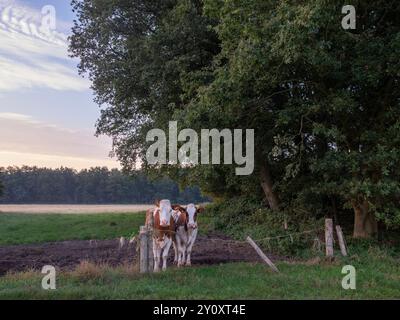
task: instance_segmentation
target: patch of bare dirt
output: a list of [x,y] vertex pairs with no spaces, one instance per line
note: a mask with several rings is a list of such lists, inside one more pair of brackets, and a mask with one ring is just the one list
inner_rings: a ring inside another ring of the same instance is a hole
[[[87,261],[97,264],[106,264],[112,266],[116,266],[130,263],[134,264],[137,260],[136,243],[126,244],[121,250],[119,247],[119,240],[69,241],[39,244],[8,246],[0,246],[0,276],[10,271],[41,270],[44,265],[52,265],[61,270],[69,271],[72,270],[83,261]],[[242,261],[251,262],[261,261],[254,250],[246,243],[233,242],[227,237],[217,234],[213,234],[206,236],[199,236],[194,246],[192,256],[192,265],[208,265],[231,262],[238,262]],[[169,259],[171,264],[173,257],[173,250],[171,247]],[[269,257],[274,260],[278,260],[281,258],[274,256]]]

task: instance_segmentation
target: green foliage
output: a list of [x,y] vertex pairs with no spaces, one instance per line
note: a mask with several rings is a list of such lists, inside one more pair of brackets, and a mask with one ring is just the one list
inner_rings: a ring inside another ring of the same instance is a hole
[[0,245],[12,245],[34,243],[39,243],[72,240],[111,239],[118,238],[122,236],[128,237],[136,233],[145,220],[144,213],[104,214],[81,214],[77,215],[65,214],[12,214],[2,213],[0,216]]
[[399,128],[399,75],[398,60],[394,59],[393,52],[399,53],[400,26],[396,17],[400,10],[398,1],[372,1],[356,4],[359,28],[352,33],[340,29],[342,3],[335,1],[282,2],[278,1],[233,1],[216,4],[211,0],[205,1],[206,13],[220,20],[216,30],[222,42],[222,51],[218,59],[219,63],[215,70],[216,78],[203,92],[194,107],[206,112],[216,105],[220,119],[229,116],[231,126],[245,125],[256,129],[258,151],[271,161],[275,184],[284,205],[291,207],[303,199],[303,205],[308,205],[307,199],[314,194],[320,197],[314,210],[319,208],[318,202],[326,207],[325,197],[336,199],[342,205],[352,206],[352,201],[359,202],[366,199],[369,204],[369,210],[389,226],[398,226],[399,216],[398,202],[400,193],[399,174],[400,155],[398,146]]
[[[310,216],[308,212],[299,209],[295,212],[274,212],[268,209],[261,203],[257,203],[254,199],[242,198],[237,198],[229,201],[208,205],[206,211],[205,215],[209,217],[214,228],[223,232],[239,240],[245,240],[247,236],[251,236],[260,246],[272,253],[276,253],[282,255],[301,256],[321,253],[321,251],[314,252],[319,248],[313,248],[315,238],[320,237],[323,232],[323,220]],[[272,239],[264,239],[270,237],[279,237]],[[309,233],[302,233],[305,231],[313,231]],[[285,221],[287,225],[287,229],[285,229]],[[257,241],[259,238],[264,240]]]
[[349,254],[353,257],[359,257],[359,256],[367,258],[369,256],[375,257],[377,259],[388,256],[395,257],[400,257],[400,236],[398,232],[391,232],[387,234],[385,238],[381,240],[373,239],[354,239],[348,238],[346,242],[347,242]]
[[334,0],[280,1],[276,0],[242,0],[224,1],[206,0],[136,1],[132,6],[128,0],[103,1],[75,0],[74,4],[78,17],[71,39],[71,53],[81,59],[80,70],[89,74],[99,103],[106,105],[98,124],[98,132],[113,136],[115,152],[127,170],[134,169],[138,157],[143,159],[148,144],[144,139],[149,128],[166,128],[169,120],[179,120],[179,127],[200,128],[254,128],[256,136],[256,169],[253,175],[246,177],[235,176],[232,166],[199,166],[191,168],[166,167],[166,173],[183,184],[196,183],[206,193],[224,199],[241,196],[255,196],[259,204],[264,196],[260,186],[260,168],[268,168],[271,173],[270,189],[277,194],[282,212],[296,212],[296,208],[304,208],[312,218],[330,212],[366,211],[394,230],[400,223],[399,201],[400,197],[400,105],[399,66],[400,42],[400,3],[396,0],[350,1],[346,4],[355,4],[357,15],[357,30],[345,31],[341,26],[343,2]]
[[77,204],[154,203],[155,199],[167,198],[174,202],[186,203],[193,202],[203,202],[207,199],[201,196],[198,187],[190,187],[180,190],[177,184],[167,178],[158,178],[152,181],[139,171],[134,175],[128,175],[119,170],[96,167],[79,171],[68,168],[53,169],[23,166],[25,167],[16,167],[0,168],[0,175],[6,187],[6,191],[1,199],[0,203],[32,204],[36,203],[43,204],[60,203]]
[[138,156],[143,159],[148,146],[145,137],[148,130],[155,127],[165,129],[175,110],[183,108],[200,85],[206,83],[211,75],[206,69],[211,66],[213,56],[219,51],[218,41],[210,26],[216,22],[202,14],[202,0],[159,0],[153,1],[141,0],[133,2],[128,0],[101,1],[83,0],[73,0],[72,4],[78,18],[73,29],[70,48],[72,55],[80,58],[79,70],[91,78],[98,103],[107,106],[103,108],[97,126],[98,133],[112,135],[116,155],[127,170],[136,168]]
[[[245,240],[247,236],[251,236],[260,246],[270,253],[301,258],[324,257],[324,214],[313,215],[306,208],[298,206],[294,209],[289,208],[284,211],[275,212],[268,209],[254,198],[239,197],[228,201],[221,201],[207,205],[205,213],[201,215],[201,225],[205,224],[206,229],[220,231],[238,240]],[[370,252],[373,256],[377,252],[395,257],[400,257],[400,237],[397,230],[385,232],[381,239],[351,239],[351,222],[346,221],[346,214],[338,217],[340,225],[349,225],[344,232],[350,255],[367,257]],[[335,257],[340,258],[340,253],[337,249]],[[275,239],[264,239],[271,237]]]

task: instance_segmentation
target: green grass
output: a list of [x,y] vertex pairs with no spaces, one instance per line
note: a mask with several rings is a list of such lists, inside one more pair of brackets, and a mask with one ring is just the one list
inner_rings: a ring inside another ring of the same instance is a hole
[[[107,267],[98,267],[91,265],[83,265],[73,272],[60,274],[57,279],[57,290],[47,291],[41,289],[41,274],[32,272],[10,275],[0,278],[0,299],[7,299],[385,299],[400,298],[400,278],[399,261],[384,255],[371,258],[367,256],[361,257],[357,256],[331,263],[325,261],[293,264],[283,262],[276,264],[280,270],[280,274],[274,274],[264,264],[239,263],[179,269],[171,268],[164,272],[157,274],[144,275],[130,269],[123,268],[111,269]],[[341,271],[345,264],[351,264],[357,269],[357,290],[344,290],[341,285],[343,275]]]
[[[9,274],[0,278],[0,299],[228,299],[369,299],[400,298],[400,262],[397,250],[381,247],[369,241],[350,242],[349,248],[351,256],[347,258],[336,257],[335,262],[328,262],[322,258],[294,263],[278,262],[279,274],[274,274],[263,264],[237,263],[179,269],[170,267],[165,273],[144,275],[138,273],[133,266],[122,266],[118,268],[111,268],[107,266],[95,266],[85,262],[72,272],[60,272],[57,276],[57,290],[47,292],[41,288],[42,275],[38,272],[30,271],[22,273]],[[123,236],[128,236],[137,231],[144,221],[144,213],[122,214],[46,215],[0,214],[0,245],[35,243],[76,239],[108,239]],[[357,270],[357,290],[345,290],[340,286],[343,276],[341,272],[343,265],[352,264]],[[206,215],[199,216],[202,234],[213,231],[213,219]]]
[[68,240],[108,239],[124,236],[127,237],[138,232],[140,225],[144,225],[145,213],[119,213],[117,214],[82,214],[78,215],[66,214],[0,214],[0,245],[8,245],[34,243],[39,243]]

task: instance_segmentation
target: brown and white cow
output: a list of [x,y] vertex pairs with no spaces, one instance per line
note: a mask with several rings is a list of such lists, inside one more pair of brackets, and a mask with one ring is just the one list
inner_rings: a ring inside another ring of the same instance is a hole
[[188,239],[188,232],[187,234],[188,229],[187,225],[188,221],[188,216],[185,208],[179,205],[173,205],[174,212],[173,217],[174,215],[175,227],[175,237],[173,242],[174,252],[175,252],[174,261],[179,267],[185,265],[185,256]]
[[[173,215],[174,211],[169,200],[161,200],[158,206],[154,209],[153,214],[153,245],[154,267],[154,272],[158,272],[162,255],[163,260],[162,263],[162,270],[166,270],[167,264],[167,259],[170,247],[175,237],[175,223]],[[146,217],[146,226],[149,222],[148,217],[149,211]]]
[[189,204],[186,206],[187,218],[188,219],[187,226],[187,233],[188,239],[187,237],[186,256],[186,265],[189,266],[191,265],[191,257],[192,249],[197,237],[198,232],[197,215],[197,214],[201,212],[205,209],[201,207],[197,207],[193,204]]
[[178,205],[172,206],[177,214],[175,214],[176,236],[174,243],[175,258],[174,261],[179,266],[185,265],[190,266],[191,264],[191,255],[193,246],[197,237],[198,229],[197,218],[197,214],[203,210],[205,210],[201,207],[197,207],[193,204],[189,204],[186,208]]

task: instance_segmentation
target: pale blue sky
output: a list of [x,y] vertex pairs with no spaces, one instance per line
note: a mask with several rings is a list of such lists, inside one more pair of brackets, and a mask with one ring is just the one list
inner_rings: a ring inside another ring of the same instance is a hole
[[[106,137],[94,138],[95,123],[99,115],[98,105],[94,104],[89,82],[78,75],[76,66],[78,61],[68,57],[66,39],[72,25],[73,15],[69,0],[0,0],[0,166],[19,165],[23,164],[56,167],[63,165],[79,168],[101,165],[118,168],[117,160],[107,157],[111,147],[110,139]],[[43,30],[43,19],[52,15],[48,11],[42,12],[43,7],[50,5],[55,8],[56,30]]]

